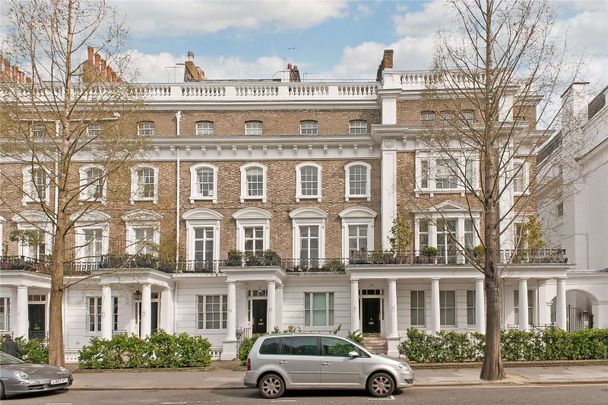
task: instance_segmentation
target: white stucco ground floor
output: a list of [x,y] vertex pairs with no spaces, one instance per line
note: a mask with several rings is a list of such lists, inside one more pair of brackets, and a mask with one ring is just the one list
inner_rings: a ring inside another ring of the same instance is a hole
[[[65,278],[69,285],[64,294],[64,335],[67,361],[75,361],[79,350],[94,337],[110,338],[115,334],[135,334],[143,337],[164,330],[170,333],[184,332],[207,337],[210,341],[216,358],[231,359],[236,356],[238,343],[244,336],[292,327],[304,331],[332,331],[339,327],[342,335],[355,330],[385,342],[388,355],[397,355],[397,345],[411,326],[435,333],[440,330],[483,331],[485,326],[484,281],[474,269],[462,266],[411,267],[387,266],[356,266],[343,273],[287,273],[279,268],[237,268],[209,274],[169,274],[151,270],[124,270],[89,276]],[[608,272],[571,272],[562,267],[549,266],[521,267],[513,266],[504,274],[501,319],[504,328],[532,329],[556,326],[566,330],[589,328],[608,328]],[[42,340],[48,334],[50,279],[47,275],[21,271],[1,271],[0,276],[0,331]]]

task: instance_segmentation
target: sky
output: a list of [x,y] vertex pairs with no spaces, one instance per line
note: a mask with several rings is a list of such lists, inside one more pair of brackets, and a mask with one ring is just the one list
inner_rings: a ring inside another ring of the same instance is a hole
[[[165,82],[175,80],[174,65],[185,60],[188,51],[194,51],[196,64],[202,68],[210,79],[271,78],[289,62],[298,65],[304,80],[332,79],[374,79],[384,49],[390,48],[395,50],[395,68],[399,70],[428,70],[431,64],[435,34],[447,21],[443,0],[408,1],[374,0],[363,1],[341,0],[222,0],[107,0],[123,13],[130,28],[128,51],[133,55],[132,66],[138,72],[140,82]],[[557,16],[557,31],[566,36],[570,57],[584,61],[579,78],[591,82],[594,89],[602,89],[608,82],[608,0],[552,0]]]

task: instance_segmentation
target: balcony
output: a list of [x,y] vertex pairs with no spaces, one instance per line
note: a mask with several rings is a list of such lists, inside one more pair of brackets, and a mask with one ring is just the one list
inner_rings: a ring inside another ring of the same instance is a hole
[[[483,263],[484,255],[474,252],[465,255],[462,251],[452,250],[435,254],[413,250],[397,254],[391,251],[365,251],[353,253],[349,258],[282,259],[274,252],[268,251],[257,254],[246,254],[234,251],[230,252],[226,260],[193,260],[163,261],[151,254],[111,254],[85,260],[75,260],[64,263],[65,275],[88,274],[94,271],[114,271],[122,269],[151,269],[168,273],[220,273],[224,269],[260,267],[279,267],[288,273],[344,273],[347,268],[364,265],[385,266],[424,266],[433,265],[470,266],[473,260]],[[547,264],[568,264],[565,249],[538,249],[534,250],[518,249],[516,250],[501,250],[499,257],[500,264],[525,265],[533,266]],[[51,263],[21,256],[0,256],[0,270],[17,270],[48,273]]]

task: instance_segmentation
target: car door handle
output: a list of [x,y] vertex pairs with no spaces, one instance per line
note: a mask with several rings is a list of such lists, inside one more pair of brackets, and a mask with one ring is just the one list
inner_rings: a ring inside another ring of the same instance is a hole
[[282,360],[280,361],[279,362],[280,365],[284,365],[288,362],[286,360]]
[[324,366],[328,366],[331,364],[328,362],[322,362],[322,364],[320,365]]

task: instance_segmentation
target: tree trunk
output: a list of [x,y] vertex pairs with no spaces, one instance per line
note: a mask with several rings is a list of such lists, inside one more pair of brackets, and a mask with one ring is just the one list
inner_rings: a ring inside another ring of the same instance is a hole
[[63,316],[62,312],[64,288],[64,269],[63,267],[66,247],[63,232],[65,221],[65,214],[59,211],[57,224],[56,237],[53,246],[53,259],[51,273],[50,319],[49,326],[50,331],[49,342],[49,364],[63,367],[65,364],[64,347],[63,330]]
[[486,296],[486,330],[485,341],[484,360],[481,371],[480,378],[484,380],[500,380],[506,377],[501,355],[501,328],[500,321],[501,293],[499,281],[487,274],[484,281]]

